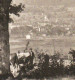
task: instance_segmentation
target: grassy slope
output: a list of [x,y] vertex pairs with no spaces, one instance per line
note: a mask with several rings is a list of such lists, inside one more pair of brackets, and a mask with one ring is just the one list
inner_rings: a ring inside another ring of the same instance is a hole
[[[51,38],[40,40],[30,40],[29,48],[30,47],[34,48],[32,49],[38,49],[36,48],[43,49],[45,52],[47,50],[48,55],[49,54],[53,54],[55,48],[56,51],[60,51],[62,53],[67,54],[69,52],[70,48],[71,48],[75,49],[75,37],[59,37],[57,38]],[[27,42],[28,41],[24,39],[26,38],[17,38],[13,39],[15,38],[10,38],[10,45],[11,53],[17,52],[18,50],[22,50],[20,51],[24,50]]]

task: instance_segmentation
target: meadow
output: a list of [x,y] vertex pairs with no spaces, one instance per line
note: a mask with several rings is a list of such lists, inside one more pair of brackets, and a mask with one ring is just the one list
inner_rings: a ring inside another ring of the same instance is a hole
[[32,48],[33,48],[34,51],[36,49],[41,50],[45,50],[43,51],[49,54],[53,54],[55,52],[53,51],[58,51],[62,54],[66,54],[65,55],[69,52],[70,48],[75,49],[75,36],[65,36],[67,37],[63,36],[61,37],[50,37],[52,38],[48,37],[50,38],[36,39],[38,40],[33,39],[27,40],[24,38],[17,38],[11,37],[10,40],[10,50],[11,54],[17,52],[19,51],[17,50],[23,51],[25,48],[28,41],[29,41],[29,46],[27,47]]

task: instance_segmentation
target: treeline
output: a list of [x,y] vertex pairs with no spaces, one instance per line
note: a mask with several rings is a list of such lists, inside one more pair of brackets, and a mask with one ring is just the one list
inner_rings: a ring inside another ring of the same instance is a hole
[[[68,63],[69,64],[65,66],[64,61],[65,63],[65,60],[62,58],[60,58],[60,54],[58,53],[59,54],[55,54],[51,56],[47,54],[43,53],[38,53],[38,55],[36,50],[36,52],[35,57],[37,58],[35,58],[34,58],[32,66],[33,66],[29,71],[28,69],[28,73],[27,71],[24,77],[31,78],[38,78],[36,79],[43,78],[47,78],[61,76],[71,75],[75,75],[75,67],[74,60],[75,56],[74,58],[75,52],[74,53],[75,50],[72,50],[68,53],[71,54],[73,59],[69,61],[71,62]],[[36,53],[37,55],[37,57],[36,57]],[[34,60],[36,59],[36,61]],[[67,61],[68,62],[68,59]]]
[[[1,80],[3,80],[3,77],[4,79],[4,80],[7,78],[11,78],[8,80],[16,80],[14,79],[18,80],[27,79],[25,78],[30,79],[44,79],[44,78],[48,79],[46,78],[50,79],[50,77],[57,77],[61,76],[60,77],[69,75],[72,76],[74,75],[75,77],[75,50],[73,50],[71,49],[68,54],[72,56],[72,59],[67,59],[69,58],[65,59],[67,58],[62,58],[59,52],[58,52],[53,55],[48,55],[46,52],[38,51],[38,49],[34,51],[31,49],[30,52],[32,53],[34,53],[29,56],[25,58],[23,55],[20,59],[17,59],[17,58],[16,54],[13,59],[10,60],[12,61],[10,65],[11,69],[10,67],[10,73],[9,71],[8,75],[5,75],[5,79],[4,77],[0,76],[2,77]],[[66,60],[66,64],[65,62]],[[19,53],[20,55],[20,52]],[[22,56],[22,53],[21,54]]]

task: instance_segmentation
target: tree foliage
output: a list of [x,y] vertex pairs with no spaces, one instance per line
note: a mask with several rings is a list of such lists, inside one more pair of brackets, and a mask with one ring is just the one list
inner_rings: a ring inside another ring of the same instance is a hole
[[[14,0],[0,0],[0,16],[1,20],[0,18],[1,21],[4,15],[5,17],[7,13],[8,15],[8,17],[10,12],[10,14],[14,14],[18,16],[19,16],[19,12],[23,11],[24,6],[21,2],[19,5],[13,4],[12,6],[12,1]],[[14,20],[12,19],[11,19],[9,16],[9,23],[10,22]],[[8,7],[8,9],[6,9],[6,5]],[[7,3],[8,4],[6,4],[6,3]]]

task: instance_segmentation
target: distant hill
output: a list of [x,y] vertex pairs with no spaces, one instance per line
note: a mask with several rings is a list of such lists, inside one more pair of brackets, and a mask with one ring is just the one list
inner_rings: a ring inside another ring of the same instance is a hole
[[46,25],[38,27],[40,28],[29,26],[15,27],[11,30],[11,34],[10,35],[14,37],[14,36],[19,37],[24,37],[29,34],[33,36],[42,36],[40,37],[47,36],[45,37],[49,36],[53,36],[55,35],[62,36],[60,35],[67,36],[74,35],[75,33],[75,27],[71,28],[72,27],[68,28],[62,27],[59,26],[55,27],[51,25],[48,24]]
[[19,36],[23,36],[27,34],[34,34],[35,36],[40,35],[42,36],[44,33],[46,36],[51,35],[49,36],[54,35],[59,35],[57,36],[64,35],[74,35],[75,33],[75,16],[74,11],[75,13],[75,7],[67,7],[66,5],[66,7],[62,5],[60,6],[61,5],[57,6],[36,6],[36,5],[34,6],[30,5],[26,5],[26,6],[25,10],[21,13],[21,15],[19,19],[15,19],[13,25],[16,27],[12,28],[11,33],[11,35]]

